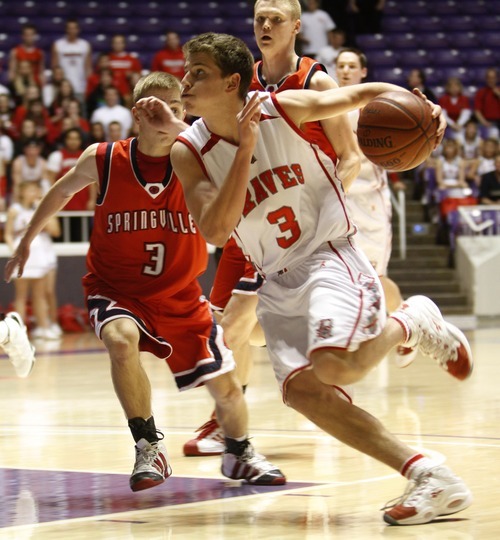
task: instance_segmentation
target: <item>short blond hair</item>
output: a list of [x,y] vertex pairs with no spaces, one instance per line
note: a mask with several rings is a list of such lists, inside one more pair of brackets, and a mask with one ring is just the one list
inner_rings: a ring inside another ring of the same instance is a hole
[[[293,20],[301,19],[302,8],[299,0],[276,0],[280,3],[286,5],[289,9]],[[256,0],[254,6],[254,11],[259,3],[267,0]]]
[[151,92],[152,90],[177,89],[181,92],[181,83],[176,77],[168,73],[162,72],[151,72],[151,73],[140,79],[136,84],[133,91],[133,102],[135,103],[147,94]]

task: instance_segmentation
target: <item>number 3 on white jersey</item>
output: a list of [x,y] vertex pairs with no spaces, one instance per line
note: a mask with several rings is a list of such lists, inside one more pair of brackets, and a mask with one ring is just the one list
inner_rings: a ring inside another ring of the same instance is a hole
[[284,206],[271,212],[266,216],[269,223],[274,225],[277,224],[281,232],[285,233],[285,235],[276,237],[276,241],[281,248],[286,249],[290,247],[300,238],[301,230],[298,222],[297,222],[295,214],[292,208],[288,206]]
[[165,260],[165,256],[166,250],[164,244],[160,243],[145,243],[144,248],[146,252],[151,252],[150,260],[148,261],[152,264],[145,264],[143,268],[143,274],[154,276],[158,276],[163,272]]

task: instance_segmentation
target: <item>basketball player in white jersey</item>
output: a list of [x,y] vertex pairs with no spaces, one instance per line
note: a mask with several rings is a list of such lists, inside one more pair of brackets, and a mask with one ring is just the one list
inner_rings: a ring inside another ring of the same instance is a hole
[[[361,160],[361,169],[357,178],[350,186],[346,200],[349,213],[358,230],[355,239],[376,270],[383,287],[387,309],[390,313],[399,307],[403,300],[400,290],[396,283],[387,276],[387,272],[392,248],[392,227],[391,223],[392,211],[387,171],[374,164],[362,155]],[[338,82],[341,87],[362,83],[368,73],[366,57],[362,51],[352,48],[345,48],[338,55],[336,61]],[[393,354],[397,367],[406,367],[415,359],[417,351],[401,347]],[[360,110],[354,110],[349,113],[352,129],[356,133]]]
[[[231,232],[266,280],[259,292],[258,318],[265,333],[268,350],[285,402],[339,440],[397,470],[413,482],[403,497],[385,510],[384,519],[391,524],[418,524],[467,508],[472,501],[468,488],[451,470],[412,450],[384,429],[377,420],[338,395],[332,387],[358,381],[394,347],[401,344],[417,348],[459,379],[468,377],[472,369],[472,355],[466,338],[458,329],[444,321],[437,306],[425,296],[412,297],[387,319],[381,285],[373,268],[365,256],[354,248],[350,238],[356,231],[347,214],[342,189],[333,164],[318,147],[304,139],[298,127],[303,123],[341,114],[363,106],[382,92],[404,89],[387,83],[369,83],[326,91],[292,90],[278,94],[258,93],[247,95],[253,68],[253,57],[244,42],[231,36],[211,33],[195,37],[184,46],[186,65],[182,96],[187,113],[201,118],[179,136],[171,152],[173,166],[182,183],[187,205],[201,233],[212,244],[223,245]],[[145,121],[168,134],[173,115],[160,100],[150,100]],[[441,114],[438,140],[443,136],[446,124]],[[432,106],[433,116],[440,116],[440,107]]]

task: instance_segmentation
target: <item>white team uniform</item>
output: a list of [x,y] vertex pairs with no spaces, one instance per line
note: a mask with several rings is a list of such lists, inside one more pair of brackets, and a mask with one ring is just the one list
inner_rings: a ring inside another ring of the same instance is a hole
[[[257,315],[265,333],[267,346],[276,376],[284,392],[287,380],[301,370],[312,367],[308,358],[312,350],[328,347],[356,350],[361,343],[378,335],[385,324],[385,307],[379,280],[368,260],[352,243],[351,237],[356,231],[348,216],[344,195],[333,161],[315,145],[308,142],[303,134],[288,118],[277,102],[274,94],[268,94],[268,99],[261,104],[260,133],[252,162],[245,206],[241,219],[233,234],[245,253],[266,279],[259,293]],[[209,132],[203,120],[198,120],[179,137],[194,153],[208,178],[218,187],[224,182],[234,158],[237,146]]]
[[[34,239],[30,246],[30,253],[25,265],[22,278],[34,279],[38,279],[46,276],[48,272],[57,266],[57,258],[51,237],[47,232],[40,232]],[[35,209],[26,209],[18,203],[13,203],[10,207],[16,210],[13,227],[14,237],[14,248],[17,248],[29,222],[34,214]],[[12,277],[16,279],[16,272]]]
[[[379,276],[386,276],[392,247],[392,209],[387,174],[385,170],[369,161],[366,157],[362,156],[360,173],[349,189],[346,197],[349,213],[358,230],[355,241],[361,248],[370,261]],[[349,118],[354,132],[356,132],[359,115],[359,110],[349,112]]]

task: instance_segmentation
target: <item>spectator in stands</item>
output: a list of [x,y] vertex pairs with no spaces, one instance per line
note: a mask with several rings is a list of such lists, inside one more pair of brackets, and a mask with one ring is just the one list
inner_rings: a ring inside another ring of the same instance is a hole
[[32,85],[27,88],[23,98],[23,102],[15,107],[11,120],[12,120],[12,130],[14,137],[19,137],[20,127],[22,122],[25,118],[27,113],[28,106],[30,101],[40,98],[41,94],[40,88],[36,85]]
[[495,159],[499,152],[499,141],[495,138],[489,138],[484,140],[481,153],[478,159],[473,162],[468,170],[467,175],[468,179],[473,182],[479,187],[481,176],[495,170]]
[[62,79],[56,90],[56,94],[53,100],[48,109],[49,111],[51,122],[56,123],[60,122],[63,117],[65,113],[65,108],[69,100],[76,98],[71,82],[67,79]]
[[337,81],[336,68],[336,60],[339,53],[346,44],[346,34],[344,30],[339,28],[334,29],[328,33],[329,44],[327,46],[320,49],[317,58],[318,62],[325,66],[329,75]]
[[301,44],[302,54],[315,58],[319,53],[319,51],[329,45],[329,34],[337,27],[328,13],[320,8],[321,4],[321,0],[307,0],[306,5],[306,11],[302,12],[301,23],[301,29],[298,38]]
[[106,136],[102,122],[91,122],[90,125],[89,137],[88,141],[88,145],[100,142],[106,142]]
[[121,93],[119,88],[114,85],[114,79],[112,71],[110,68],[102,68],[99,73],[99,82],[88,95],[86,99],[86,109],[87,115],[90,119],[95,110],[105,105],[105,97],[106,89],[111,87],[116,88],[119,94],[120,105],[124,103],[123,94]]
[[0,211],[5,211],[6,207],[6,203],[8,196],[8,192],[7,171],[13,158],[14,148],[12,139],[0,129]]
[[382,29],[382,25],[381,25],[384,7],[385,7],[385,0],[349,0],[348,9],[352,23],[352,26],[355,34],[367,34],[380,33]]
[[458,143],[453,139],[444,139],[442,145],[442,155],[436,161],[436,180],[438,189],[445,190],[450,190],[456,187],[458,190],[468,188],[465,175],[465,161],[460,155],[460,149]]
[[109,136],[108,129],[109,124],[113,121],[119,121],[122,127],[122,139],[126,139],[129,135],[133,122],[132,114],[129,109],[120,104],[120,95],[118,91],[114,86],[106,88],[104,96],[105,104],[94,111],[91,117],[91,122],[102,122],[107,137]]
[[474,113],[482,128],[483,136],[488,137],[499,137],[500,129],[500,87],[498,81],[498,72],[496,68],[487,68],[485,76],[485,86],[477,90],[474,99]]
[[59,87],[61,83],[65,78],[64,70],[61,67],[57,66],[50,71],[50,77],[42,87],[42,98],[44,105],[47,109],[51,106],[57,94]]
[[88,76],[91,74],[92,66],[92,47],[88,41],[79,37],[80,31],[80,27],[78,21],[74,19],[67,19],[65,25],[65,36],[55,41],[52,47],[52,70],[57,66],[62,68],[66,78],[70,80],[76,95],[83,105]]
[[122,128],[121,124],[117,121],[114,121],[109,124],[108,129],[108,134],[107,141],[110,142],[116,142],[122,139],[121,134],[122,136]]
[[431,89],[426,86],[426,77],[424,71],[420,69],[412,69],[409,73],[407,79],[407,85],[409,90],[414,90],[412,89],[417,88],[431,101],[437,104],[437,99],[434,93]]
[[[81,132],[78,128],[71,128],[64,133],[63,138],[63,146],[49,155],[48,159],[46,175],[51,185],[64,176],[75,164],[83,152],[83,140]],[[95,207],[96,195],[96,184],[92,184],[75,195],[64,208],[63,210],[86,210],[93,211]],[[90,229],[90,223],[88,218],[74,217],[69,218],[69,235],[70,241],[82,241],[82,219],[87,219],[89,231]]]
[[[59,236],[60,230],[58,219],[54,217],[48,223],[31,245],[30,254],[22,278],[15,278],[15,297],[14,302],[15,310],[26,321],[26,307],[30,296],[36,327],[31,336],[45,339],[57,339],[50,326],[46,293],[46,275],[57,265],[57,260],[51,237]],[[14,252],[41,197],[40,186],[35,182],[23,181],[19,187],[19,201],[14,203],[9,207],[5,229],[5,238],[10,250]]]
[[[69,122],[66,125],[70,127],[79,129],[85,139],[88,136],[90,129],[90,125],[87,119],[82,116],[81,111],[81,106],[80,102],[76,99],[71,99],[68,103],[65,111],[64,120],[69,118]],[[61,125],[60,133],[67,131],[68,128],[62,130],[62,123]]]
[[45,52],[36,46],[37,30],[35,26],[31,24],[23,24],[21,32],[21,43],[9,51],[9,58],[8,79],[12,85],[20,70],[20,62],[27,61],[31,66],[31,71],[36,84],[41,87],[45,81]]
[[463,131],[458,133],[456,139],[461,148],[461,155],[468,163],[479,158],[482,150],[483,140],[480,135],[477,123],[474,119],[470,119],[465,123]]
[[17,131],[15,127],[12,122],[13,114],[13,103],[11,98],[10,93],[2,93],[0,96],[0,131],[5,134],[12,138],[16,137]]
[[141,63],[137,55],[126,51],[126,39],[124,35],[120,34],[116,34],[112,37],[111,44],[111,50],[109,53],[109,66],[113,72],[114,80],[114,84],[123,96],[127,105],[130,105],[131,93],[133,87],[132,82],[132,75],[135,74],[141,75],[142,69]]
[[463,94],[463,86],[459,78],[451,77],[447,81],[445,87],[445,93],[439,99],[438,103],[442,107],[448,126],[446,136],[450,138],[457,138],[458,135],[463,132],[466,122],[471,118],[472,112],[469,98]]
[[11,94],[13,97],[16,104],[19,105],[22,103],[28,88],[33,86],[38,87],[32,70],[32,66],[30,62],[26,60],[24,60],[17,63],[17,70],[9,84]]
[[24,182],[30,182],[35,183],[41,187],[42,195],[46,193],[50,187],[47,177],[47,161],[41,155],[42,146],[39,140],[35,138],[25,142],[23,148],[23,153],[13,159],[11,173],[12,185],[12,202],[19,202],[19,186]]
[[25,119],[32,119],[35,123],[35,136],[46,144],[52,144],[55,137],[54,127],[50,119],[48,111],[44,107],[40,97],[29,101],[26,111]]
[[159,71],[169,73],[181,80],[184,76],[184,68],[185,60],[181,45],[180,38],[177,32],[171,31],[170,30],[165,33],[165,47],[154,55],[151,66],[151,71]]
[[497,154],[494,162],[495,166],[494,170],[481,176],[479,194],[481,204],[497,204],[500,200],[500,154]]

